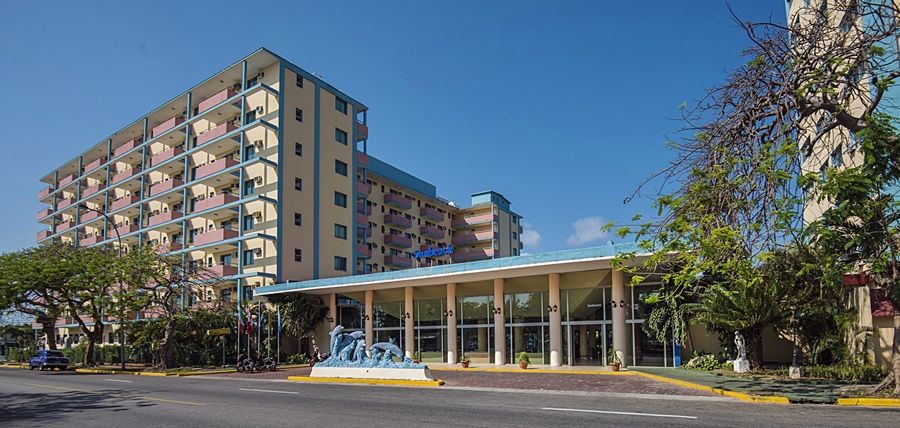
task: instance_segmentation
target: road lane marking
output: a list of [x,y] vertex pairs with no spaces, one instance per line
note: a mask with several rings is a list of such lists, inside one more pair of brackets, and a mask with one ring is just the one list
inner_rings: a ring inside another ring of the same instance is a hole
[[159,398],[146,396],[138,396],[134,397],[129,397],[136,399],[143,399],[147,400],[163,402],[167,403],[182,404],[200,406],[206,406],[206,403],[200,403],[187,401],[173,400]]
[[206,406],[206,404],[202,403],[187,401],[173,400],[147,396],[138,396],[130,395],[124,392],[119,394],[96,391],[84,390],[41,384],[24,383],[26,385],[47,388],[65,391],[81,392],[82,393],[102,395],[117,398],[137,400],[146,400],[177,404],[182,404],[198,406]]
[[239,390],[244,391],[256,392],[271,393],[292,394],[299,394],[299,392],[292,391],[274,390],[257,389],[243,388],[239,388]]
[[131,383],[133,382],[129,380],[115,379],[104,379],[102,380],[113,382]]
[[699,419],[695,416],[679,415],[661,414],[639,413],[631,412],[609,411],[582,409],[560,408],[542,408],[542,410],[571,412],[592,413],[607,414],[620,415],[635,416],[658,417],[669,418],[692,419]]

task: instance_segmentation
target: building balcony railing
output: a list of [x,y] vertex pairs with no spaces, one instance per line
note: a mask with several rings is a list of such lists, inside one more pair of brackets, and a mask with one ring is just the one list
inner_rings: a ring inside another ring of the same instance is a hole
[[234,166],[238,164],[238,162],[229,158],[221,158],[196,168],[195,173],[195,179],[199,179],[210,175]]
[[47,238],[52,235],[52,231],[50,230],[45,230],[38,232],[36,235],[36,241],[40,241]]
[[368,165],[368,158],[367,154],[360,151],[356,151],[356,155],[357,163],[358,163],[360,167],[367,167]]
[[172,117],[156,126],[152,130],[152,136],[156,137],[180,124],[184,122],[184,117],[180,115]]
[[412,240],[406,236],[398,235],[393,235],[389,234],[384,236],[384,244],[396,247],[403,248],[410,248],[412,245]]
[[206,99],[200,102],[197,109],[198,114],[203,112],[215,106],[236,95],[236,91],[230,88],[226,88],[213,95]]
[[193,245],[197,246],[234,238],[238,236],[238,231],[227,229],[216,229],[195,236],[194,238]]
[[174,147],[151,157],[150,164],[152,166],[156,166],[183,153],[185,151],[180,147]]
[[224,205],[238,200],[239,198],[236,196],[229,194],[222,193],[217,195],[200,200],[194,203],[193,211],[196,212],[203,211],[215,207]]
[[98,235],[88,236],[90,237],[85,237],[79,240],[79,246],[85,247],[86,246],[95,245],[103,240],[103,239],[102,235],[96,234]]
[[100,217],[100,213],[96,211],[92,211],[88,210],[88,211],[81,215],[80,214],[80,219],[79,219],[81,223],[85,223],[91,221]]
[[125,196],[117,199],[113,201],[110,205],[110,211],[115,211],[135,203],[139,201],[140,197],[137,195],[131,195],[129,196]]
[[371,184],[357,181],[357,193],[366,195],[371,194],[372,188]]
[[150,243],[155,247],[155,251],[158,253],[163,254],[174,251],[179,251],[182,247],[181,243],[174,242],[168,242],[160,244],[156,243]]
[[149,189],[149,195],[154,196],[164,192],[178,187],[184,184],[183,180],[172,179],[171,179],[151,185]]
[[360,214],[371,215],[372,211],[372,207],[368,205],[366,205],[360,202],[357,202],[357,208],[356,212]]
[[77,177],[75,174],[71,174],[62,178],[60,178],[58,183],[58,187],[61,188],[70,184],[74,182]]
[[133,139],[129,141],[113,150],[113,156],[116,157],[120,156],[140,145],[142,141],[137,139]]
[[138,174],[141,170],[141,166],[134,166],[134,167],[120,171],[116,172],[112,177],[112,182],[117,183],[125,180]]
[[357,246],[357,256],[363,258],[371,258],[371,250],[367,245],[358,243]]
[[69,198],[63,199],[57,202],[57,210],[61,210],[73,204],[76,200],[73,196]]
[[364,140],[368,138],[368,129],[367,125],[361,122],[357,122],[356,124],[357,134],[357,141],[359,141]]
[[173,220],[182,217],[183,213],[180,211],[176,211],[172,211],[166,212],[150,216],[148,220],[148,227],[150,227]]
[[364,214],[360,213],[356,213],[355,218],[357,226],[358,225],[367,225],[368,223],[368,217]]
[[41,200],[47,197],[53,192],[53,186],[49,186],[37,192],[37,196],[38,200]]
[[39,211],[38,212],[35,219],[40,220],[52,214],[53,211],[49,208],[46,208]]
[[436,209],[429,207],[422,207],[419,212],[420,216],[434,221],[444,221],[444,214]]
[[368,225],[359,225],[357,229],[359,234],[362,235],[364,234],[367,238],[372,236],[372,228],[368,227]]
[[412,266],[412,260],[406,257],[398,255],[386,255],[384,259],[385,265],[393,267],[408,268]]
[[86,174],[91,172],[97,169],[106,162],[106,157],[102,157],[98,159],[91,162],[84,166],[84,172],[82,173]]
[[384,224],[399,227],[405,229],[409,229],[412,225],[412,221],[404,216],[393,214],[384,214]]
[[196,146],[202,145],[214,139],[222,136],[238,128],[238,126],[231,123],[221,124],[202,133],[197,136]]
[[82,191],[82,198],[98,193],[98,192],[106,187],[105,184],[98,184],[93,186],[87,187]]
[[405,210],[409,209],[412,205],[412,201],[406,198],[401,195],[393,194],[385,194],[383,202],[387,205],[394,207],[398,209]]
[[493,258],[494,253],[494,249],[486,249],[482,250],[477,250],[454,252],[451,259],[455,262],[461,262],[486,259]]
[[57,224],[54,229],[55,233],[57,233],[70,229],[75,226],[75,222],[71,220],[63,222]]
[[233,276],[238,274],[238,269],[236,266],[228,265],[214,265],[205,269],[211,275],[218,278],[224,277]]
[[452,242],[455,245],[461,245],[480,242],[485,241],[489,241],[495,238],[496,234],[492,231],[488,231],[484,232],[480,232],[466,235],[458,234],[453,237]]
[[139,229],[138,225],[132,224],[123,224],[115,227],[111,233],[107,235],[113,238],[119,237],[135,232]]
[[458,218],[454,219],[452,223],[452,227],[456,228],[463,227],[472,226],[480,224],[489,223],[494,221],[498,221],[498,218],[492,214],[484,214],[482,215],[474,216]]
[[433,226],[424,225],[420,227],[420,234],[436,239],[443,239],[445,235],[444,231],[438,228]]

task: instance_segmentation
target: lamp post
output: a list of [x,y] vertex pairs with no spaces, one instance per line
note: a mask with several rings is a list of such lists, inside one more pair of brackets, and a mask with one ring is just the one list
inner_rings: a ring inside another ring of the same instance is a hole
[[[120,317],[119,321],[120,325],[120,355],[121,369],[126,370],[125,355],[125,329],[124,310],[119,313]],[[92,208],[81,202],[77,207],[94,212],[104,217],[108,224],[114,224],[111,218],[104,212],[100,210]],[[116,236],[118,247],[118,255],[121,256],[123,248],[121,237],[116,227],[113,228]]]

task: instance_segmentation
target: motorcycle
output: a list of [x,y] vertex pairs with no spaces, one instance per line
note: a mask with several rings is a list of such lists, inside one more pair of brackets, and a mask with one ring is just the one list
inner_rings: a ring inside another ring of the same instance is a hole
[[258,371],[261,371],[266,370],[274,372],[277,368],[277,364],[275,359],[270,357],[268,357],[263,360],[261,364],[258,368]]
[[254,369],[258,370],[258,364],[254,358],[241,354],[238,358],[236,366],[236,371],[242,373],[253,373]]

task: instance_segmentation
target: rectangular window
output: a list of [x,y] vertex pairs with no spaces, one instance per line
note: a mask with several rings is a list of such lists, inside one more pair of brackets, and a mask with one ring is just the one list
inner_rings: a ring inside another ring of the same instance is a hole
[[335,128],[335,140],[340,143],[346,145],[348,144],[348,134],[344,131],[338,128]]
[[303,120],[303,112],[301,109],[297,108],[295,111],[295,117],[297,121],[302,122]]
[[303,187],[303,183],[301,178],[295,177],[295,189],[299,191],[302,191]]
[[243,230],[248,230],[253,229],[254,225],[254,219],[253,215],[245,215],[243,219]]
[[303,156],[303,147],[301,143],[295,143],[295,154],[298,156]]
[[334,224],[334,234],[336,238],[343,239],[347,239],[347,227],[343,225],[338,224]]
[[244,250],[243,253],[242,257],[243,265],[246,266],[253,265],[255,260],[254,251],[255,250]]
[[346,176],[348,175],[348,165],[345,163],[339,160],[335,160],[335,172],[341,175]]
[[335,107],[337,111],[339,111],[344,114],[347,114],[348,110],[348,103],[345,101],[341,99],[336,97],[335,100]]
[[518,237],[517,233],[515,232],[513,232],[512,235],[513,239],[517,239]]
[[249,145],[244,148],[244,152],[243,161],[247,161],[252,160],[257,158],[257,154],[256,147],[255,145]]
[[843,157],[842,146],[839,144],[832,152],[830,156],[831,160],[831,167],[837,168],[843,166]]
[[347,269],[347,260],[345,257],[335,256],[334,259],[334,269],[337,271],[346,271]]
[[334,201],[335,205],[346,208],[347,206],[347,195],[344,194],[339,192],[335,192],[334,197]]
[[255,179],[245,180],[244,185],[243,196],[253,195],[255,188]]
[[296,77],[296,86],[302,88],[304,80],[302,76],[298,74]]
[[294,253],[294,260],[297,262],[302,262],[302,250],[298,248],[295,248]]
[[296,226],[302,226],[302,214],[300,213],[295,213],[294,222]]

